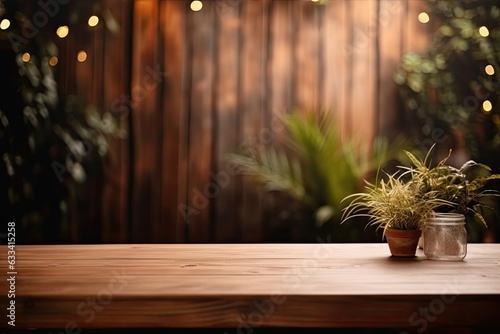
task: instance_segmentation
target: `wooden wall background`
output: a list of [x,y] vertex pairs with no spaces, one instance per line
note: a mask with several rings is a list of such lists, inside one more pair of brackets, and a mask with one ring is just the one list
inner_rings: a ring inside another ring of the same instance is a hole
[[[76,242],[89,233],[100,236],[100,242],[259,242],[266,228],[266,204],[258,190],[240,176],[231,176],[215,188],[212,176],[230,173],[223,158],[225,153],[234,151],[241,145],[269,145],[283,134],[276,117],[292,110],[323,112],[330,109],[338,117],[344,134],[357,136],[369,142],[376,133],[393,133],[397,124],[397,88],[391,79],[403,53],[424,51],[428,43],[431,26],[419,23],[416,16],[427,7],[422,0],[332,0],[324,2],[273,0],[225,0],[203,1],[202,11],[194,12],[189,9],[190,0],[140,0],[130,1],[108,0],[103,3],[121,26],[119,34],[112,34],[101,25],[91,31],[73,35],[64,46],[65,55],[73,60],[79,49],[88,50],[89,57],[86,62],[66,66],[64,89],[68,92],[77,92],[104,110],[111,110],[129,130],[128,140],[113,140],[111,153],[103,176],[89,185],[94,191],[80,197],[73,205],[73,220],[70,226],[72,241]],[[183,205],[195,209],[187,220],[179,209]],[[156,83],[151,80],[151,71],[161,74]],[[125,103],[122,98],[130,94],[131,100]]]

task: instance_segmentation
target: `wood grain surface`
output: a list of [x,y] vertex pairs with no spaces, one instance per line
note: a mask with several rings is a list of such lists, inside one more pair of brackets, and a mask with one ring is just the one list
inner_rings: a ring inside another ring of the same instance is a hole
[[[318,244],[274,244],[80,245],[16,246],[16,328],[85,328],[160,327],[183,328],[220,327],[238,329],[264,327],[396,327],[416,329],[447,325],[477,327],[498,326],[497,318],[500,313],[500,244],[470,244],[468,254],[464,262],[441,262],[427,260],[420,249],[413,259],[393,259],[386,244]],[[5,289],[0,296],[1,307],[4,311],[9,301]],[[8,271],[6,261],[1,262],[0,271],[4,276]],[[7,254],[6,246],[1,246],[0,253]]]

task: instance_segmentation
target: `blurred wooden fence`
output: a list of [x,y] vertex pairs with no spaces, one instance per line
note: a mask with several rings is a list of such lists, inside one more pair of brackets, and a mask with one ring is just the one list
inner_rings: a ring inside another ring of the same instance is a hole
[[431,26],[419,23],[416,16],[427,7],[421,0],[331,0],[323,2],[274,0],[227,0],[203,1],[203,8],[196,13],[190,9],[190,1],[161,0],[109,1],[104,3],[121,26],[119,34],[112,34],[101,26],[91,32],[77,33],[63,46],[69,60],[81,49],[88,50],[88,61],[65,66],[65,92],[77,92],[96,104],[103,110],[110,110],[127,126],[132,126],[128,141],[113,140],[111,154],[104,176],[104,186],[94,185],[97,190],[92,197],[80,198],[71,229],[72,241],[78,241],[83,231],[91,226],[104,242],[259,242],[266,227],[265,207],[260,192],[239,176],[233,176],[223,157],[243,144],[272,145],[271,132],[277,139],[284,133],[276,117],[293,109],[321,112],[331,110],[338,116],[344,135],[355,135],[369,142],[376,133],[390,133],[397,123],[397,92],[392,77],[403,53],[410,51],[424,51],[428,42]]

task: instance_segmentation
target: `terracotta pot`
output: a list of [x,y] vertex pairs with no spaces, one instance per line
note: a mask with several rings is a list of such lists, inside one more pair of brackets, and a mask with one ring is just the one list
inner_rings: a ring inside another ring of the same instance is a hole
[[417,247],[419,238],[423,232],[420,230],[400,230],[386,229],[385,234],[390,250],[393,256],[398,257],[414,257],[416,252]]

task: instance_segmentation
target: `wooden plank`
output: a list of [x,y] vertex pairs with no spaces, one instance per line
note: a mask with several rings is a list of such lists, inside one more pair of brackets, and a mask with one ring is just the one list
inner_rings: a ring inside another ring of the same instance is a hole
[[186,88],[184,84],[184,77],[186,54],[186,37],[185,33],[186,17],[186,3],[178,1],[162,1],[161,6],[161,21],[163,52],[163,74],[159,83],[163,87],[162,95],[163,99],[162,110],[164,115],[162,127],[163,131],[162,142],[163,140],[162,161],[163,169],[161,175],[161,221],[167,221],[171,224],[161,224],[162,228],[158,233],[163,235],[162,239],[168,242],[184,242],[184,221],[179,207],[186,194],[179,194],[179,176],[185,177],[186,168],[185,161],[180,162],[180,155],[184,145],[181,141],[181,133],[184,133],[186,124],[183,122],[186,110],[185,105]]
[[296,43],[294,49],[295,55],[294,72],[295,70],[294,106],[301,113],[306,113],[319,110],[319,72],[318,63],[320,62],[319,43],[319,20],[318,5],[310,1],[307,2],[295,1],[294,7]]
[[215,143],[214,162],[214,169],[210,179],[217,184],[220,191],[214,203],[214,210],[211,222],[214,226],[214,242],[237,242],[239,238],[238,232],[239,228],[236,223],[238,215],[237,206],[241,184],[240,180],[226,160],[224,155],[237,151],[240,138],[238,131],[238,100],[239,58],[239,28],[240,2],[217,1],[215,5],[215,22],[217,34],[216,78],[215,87],[215,126],[213,130]]
[[[257,150],[262,148],[259,138],[259,133],[263,125],[263,105],[264,93],[261,87],[264,83],[263,68],[265,60],[262,56],[266,53],[264,37],[266,19],[264,10],[266,1],[253,0],[242,2],[241,7],[241,30],[240,83],[239,102],[241,139],[240,143],[250,150]],[[240,217],[241,226],[240,237],[242,242],[254,242],[259,240],[261,229],[261,207],[262,195],[260,190],[251,182],[244,182],[241,188],[242,195]],[[249,181],[249,177],[244,180]]]
[[354,51],[348,33],[350,21],[348,15],[347,9],[348,5],[345,1],[329,1],[325,5],[325,10],[324,25],[322,39],[324,54],[324,82],[322,95],[323,99],[321,103],[323,108],[333,113],[337,119],[343,135],[347,135],[348,121],[350,108],[347,103],[348,99],[349,80],[351,68],[350,63],[351,56]]
[[401,55],[402,46],[401,35],[404,30],[402,17],[404,17],[405,11],[404,0],[381,0],[378,16],[379,32],[379,42],[378,49],[380,54],[378,85],[379,116],[376,120],[376,129],[378,133],[386,136],[393,137],[398,134],[398,108],[397,104],[398,94],[398,87],[393,80],[393,76],[401,61]]
[[351,135],[365,142],[372,142],[374,134],[375,97],[377,81],[375,75],[375,68],[374,37],[377,33],[376,10],[376,3],[372,1],[355,0],[350,2],[350,6],[352,13],[353,44],[352,63],[352,94],[350,104],[350,110],[346,110],[352,114]]
[[[295,18],[293,14],[294,2],[290,1],[270,1],[269,17],[268,56],[268,65],[266,82],[268,80],[267,95],[267,103],[266,107],[268,115],[264,121],[264,125],[259,134],[260,142],[266,147],[272,147],[278,150],[288,150],[285,144],[288,135],[283,120],[284,116],[291,112],[293,108],[295,86],[294,79],[294,32]],[[266,195],[262,207],[262,215],[266,218],[266,222],[262,227],[262,240],[266,242],[276,236],[276,231],[283,222],[279,217],[279,199],[272,195]]]
[[[67,61],[74,64],[74,74],[77,79],[75,83],[76,90],[74,94],[81,97],[84,105],[94,105],[98,110],[101,108],[102,84],[102,73],[101,69],[103,60],[101,51],[102,49],[102,31],[88,32],[88,28],[85,24],[84,26],[70,27],[70,32],[66,38],[73,40],[74,49],[69,52],[71,58]],[[96,192],[101,182],[102,172],[99,165],[92,164],[90,159],[84,169],[88,179],[80,191],[70,190],[71,194],[69,197],[69,212],[71,224],[69,224],[70,236],[69,240],[72,244],[84,240],[87,242],[95,242],[100,239],[101,208],[102,192]],[[86,53],[86,59],[82,62],[77,60],[78,55],[81,51]]]
[[[73,320],[78,328],[187,327],[236,327],[241,323],[237,317],[257,316],[259,311],[264,319],[258,327],[394,327],[418,329],[423,315],[418,313],[421,308],[433,309],[433,320],[428,322],[429,327],[454,326],[499,326],[496,320],[500,307],[500,248],[498,244],[469,244],[467,258],[461,262],[428,261],[419,249],[415,259],[391,259],[387,244],[291,244],[147,245],[90,245],[16,246],[16,300],[17,310],[17,328],[61,328]],[[0,296],[0,307],[7,307],[7,294]],[[1,262],[0,269],[4,274],[8,271],[6,262]],[[1,246],[0,252],[7,253],[7,246]],[[94,309],[89,302],[93,300],[97,303]],[[416,322],[409,322],[411,316]]]
[[421,0],[408,0],[407,19],[407,25],[406,36],[407,42],[404,52],[412,52],[421,53],[425,52],[428,46],[430,34],[432,30],[432,24],[424,24],[418,21],[418,15],[424,11],[429,13],[429,8],[425,1]]
[[[419,309],[428,308],[431,302],[440,298],[439,294],[414,298],[410,301],[404,301],[406,296],[401,296],[402,302],[395,302],[393,297],[332,297],[318,298],[314,301],[302,296],[275,296],[273,301],[271,296],[252,296],[242,299],[227,299],[223,301],[209,297],[196,299],[173,298],[166,301],[154,301],[137,298],[123,299],[115,299],[107,305],[95,304],[100,312],[93,311],[91,304],[87,304],[85,300],[54,302],[50,300],[41,299],[36,301],[36,306],[30,309],[19,311],[17,327],[25,328],[29,326],[40,328],[49,328],[55,325],[63,326],[69,323],[76,327],[87,328],[125,328],[142,327],[197,328],[239,328],[244,326],[253,327],[306,327],[310,328],[327,327],[349,328],[355,326],[359,328],[393,327],[406,328],[413,324],[412,331],[422,328],[422,321],[432,328],[473,326],[480,327],[486,326],[495,327],[495,313],[499,308],[499,300],[486,296],[458,297],[453,303],[445,306],[445,312],[438,316],[430,315],[434,321],[425,322],[425,318],[417,313]],[[124,318],[122,310],[135,310]],[[484,309],[484,312],[466,312],[474,309]],[[52,310],[54,315],[48,314],[40,310]],[[407,320],[415,313],[414,322]]]
[[268,109],[271,113],[268,121],[272,136],[271,141],[264,144],[268,145],[272,143],[272,147],[283,148],[283,143],[286,136],[286,132],[281,120],[284,116],[290,112],[293,107],[293,97],[294,93],[293,80],[294,65],[293,60],[294,47],[292,42],[293,40],[294,29],[293,2],[287,1],[271,1],[271,7],[270,27],[269,74],[268,76],[270,81],[269,90]]
[[134,135],[137,139],[135,143],[135,178],[133,204],[132,235],[132,240],[136,242],[142,242],[158,240],[158,234],[152,232],[159,224],[159,176],[161,149],[159,142],[159,120],[161,116],[158,106],[158,89],[148,89],[144,84],[144,79],[152,77],[151,71],[159,64],[156,54],[157,50],[156,44],[158,21],[158,9],[156,1],[135,1],[134,6],[134,27],[133,54],[135,58],[132,70],[131,100],[132,114],[134,118]]
[[[119,123],[122,128],[126,129],[126,118],[130,116],[130,106],[124,98],[129,91],[128,60],[130,56],[124,56],[128,43],[127,31],[131,23],[127,21],[133,6],[127,5],[119,8],[114,6],[112,1],[108,0],[107,5],[113,16],[120,26],[120,33],[114,34],[103,27],[105,23],[100,21],[101,29],[105,30],[104,37],[103,52],[105,65],[103,71],[103,111],[111,114],[115,121]],[[102,188],[103,199],[102,206],[102,222],[101,226],[102,242],[107,243],[113,243],[126,242],[128,238],[128,231],[126,215],[127,211],[127,195],[128,187],[126,182],[128,170],[127,145],[126,139],[116,138],[109,138],[108,160],[104,167],[104,184]]]
[[189,227],[187,242],[209,242],[211,201],[218,195],[217,189],[211,181],[209,176],[212,165],[212,130],[213,125],[212,112],[214,62],[213,58],[214,46],[214,6],[213,2],[204,2],[203,9],[197,12],[188,11],[189,33],[192,55],[187,66],[191,67],[191,89],[189,97],[190,101],[189,110],[189,142],[187,186],[187,205],[195,213],[188,215],[186,222]]

